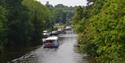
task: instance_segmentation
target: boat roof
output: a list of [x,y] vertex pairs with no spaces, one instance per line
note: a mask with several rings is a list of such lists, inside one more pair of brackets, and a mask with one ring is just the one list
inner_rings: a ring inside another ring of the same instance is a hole
[[58,37],[56,36],[53,36],[46,38],[46,40],[58,40]]

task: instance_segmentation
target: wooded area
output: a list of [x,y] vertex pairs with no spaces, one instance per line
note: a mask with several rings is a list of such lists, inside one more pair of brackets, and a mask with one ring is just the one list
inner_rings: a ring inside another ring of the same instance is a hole
[[[72,24],[74,29],[78,35],[78,43],[79,49],[81,53],[86,54],[93,60],[94,58],[94,61],[92,62],[99,63],[125,63],[125,54],[124,56],[125,50],[125,0],[86,0],[88,1],[87,6],[69,7],[62,4],[59,4],[55,6],[51,5],[48,1],[45,6],[39,2],[35,0],[0,0],[0,54],[1,54],[3,50],[9,49],[33,47],[40,45],[42,45],[42,34],[43,30],[48,30],[53,31],[55,25],[60,23],[63,28],[65,24],[66,25]],[[76,12],[74,11],[76,8]]]
[[54,6],[52,6],[48,1],[46,5],[43,5],[39,2],[35,0],[0,0],[0,49],[7,48],[17,48],[28,47],[40,45],[42,44],[42,34],[43,30],[49,29],[53,29],[54,24],[59,23],[65,24],[67,22],[65,21],[70,21],[70,19],[73,15],[73,11],[70,11],[74,9],[73,7],[70,8],[61,4]]
[[1,47],[14,48],[19,47],[19,48],[21,47],[25,47],[31,45],[36,45],[41,44],[41,33],[44,27],[43,25],[44,25],[47,20],[48,22],[49,14],[49,10],[44,6],[38,2],[33,0],[22,0],[24,1],[20,0],[0,0],[1,4],[0,6],[1,6],[0,10],[2,11],[0,15],[1,15],[0,17],[0,21],[1,25],[0,30],[1,34],[0,35],[1,36],[0,41],[1,39],[0,43]]
[[125,63],[125,54],[124,56],[125,50],[125,4],[125,0],[87,0],[89,1],[87,6],[85,7],[78,7],[74,17],[73,18],[73,24],[76,31],[79,35],[79,39],[78,40],[79,44],[79,48],[82,53],[86,53],[91,57],[95,59],[96,59],[96,63]]

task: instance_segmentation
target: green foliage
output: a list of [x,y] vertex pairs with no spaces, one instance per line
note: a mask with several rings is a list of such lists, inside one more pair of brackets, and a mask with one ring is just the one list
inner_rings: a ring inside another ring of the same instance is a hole
[[63,24],[56,24],[53,26],[55,30],[60,29],[64,29],[65,27],[65,25]]
[[41,40],[42,36],[42,34],[41,34],[43,30],[44,29],[45,29],[47,21],[51,20],[50,19],[50,12],[47,7],[43,5],[39,2],[34,0],[0,0],[0,47],[3,46],[1,47],[12,48],[20,48],[25,47],[34,46],[42,44]]
[[[125,50],[125,34],[124,30],[125,26],[125,8],[124,6],[125,2],[124,0],[103,0],[105,1],[99,0],[95,0],[93,5],[87,6],[87,15],[88,16],[82,15],[83,16],[82,20],[75,20],[79,22],[77,25],[79,25],[83,29],[81,32],[78,28],[80,27],[75,26],[78,30],[75,31],[80,31],[79,33],[79,41],[80,51],[86,53],[90,56],[94,57],[96,59],[97,63],[124,63],[125,55],[124,56]],[[80,22],[85,22],[82,26]],[[76,13],[79,15],[81,14]],[[76,17],[78,17],[77,15]]]
[[75,29],[77,33],[81,33],[84,29],[84,26],[81,25],[84,25],[87,19],[86,19],[88,16],[87,10],[88,11],[85,7],[78,6],[80,7],[77,7],[74,17],[71,19],[73,20],[72,24],[74,25],[74,29]]
[[68,7],[60,4],[54,7],[48,4],[45,6],[43,5],[39,2],[35,0],[0,0],[0,47],[3,46],[6,48],[20,48],[25,47],[34,46],[42,44],[41,40],[42,36],[42,31],[45,29],[52,29],[54,25],[54,24],[59,23],[64,23],[69,19],[70,19],[73,13],[73,11],[69,11],[73,9],[73,7]]
[[47,7],[44,6],[40,3],[36,1],[32,0],[28,1],[30,0],[25,0],[21,3],[23,3],[23,5],[27,7],[30,17],[30,19],[32,27],[31,41],[33,41],[32,45],[36,45],[41,44],[41,39],[42,35],[41,34],[44,28],[45,29],[46,28],[45,24],[46,26],[46,23],[50,23],[48,21],[50,20],[49,11],[47,8]]
[[72,15],[73,17],[74,11],[74,7],[68,7],[62,4],[59,4],[55,6],[53,6],[48,3],[45,5],[48,6],[49,10],[50,8],[52,18],[53,24],[59,23],[62,24],[66,24],[70,22],[71,20]]
[[1,5],[0,8],[0,46],[4,46],[4,44],[6,41],[5,37],[6,37],[5,33],[6,35],[6,29],[5,25],[6,19],[5,20],[6,16],[6,12],[5,7],[4,9]]
[[14,48],[17,47],[26,47],[27,46],[29,41],[30,41],[30,32],[31,30],[30,29],[31,27],[29,19],[31,19],[27,16],[30,16],[28,14],[28,10],[26,10],[24,6],[23,6],[21,2],[23,1],[21,0],[16,1],[18,0],[10,0],[12,1],[8,0],[10,1],[6,1],[6,7],[8,11],[8,14],[6,19],[8,20],[6,24],[7,24],[8,29],[7,33],[8,32],[7,36],[8,42],[6,46],[7,48],[10,47]]

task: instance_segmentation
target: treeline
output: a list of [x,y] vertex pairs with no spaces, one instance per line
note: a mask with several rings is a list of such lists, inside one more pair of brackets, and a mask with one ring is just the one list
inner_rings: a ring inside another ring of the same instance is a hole
[[41,2],[34,1],[36,0],[0,0],[0,49],[3,48],[18,48],[25,47],[34,46],[42,44],[41,40],[42,36],[42,32],[44,28],[45,29],[46,22],[50,22],[51,18],[50,16],[50,12],[48,8],[40,3]]
[[[79,7],[77,8],[75,16],[73,18],[73,22],[74,28],[79,35],[78,41],[79,43],[79,50],[83,53],[85,53],[92,58],[96,60],[95,61],[97,63],[125,63],[125,54],[124,56],[125,50],[125,0],[88,0],[88,5],[85,7]],[[94,61],[92,62],[93,63]]]
[[[51,12],[52,17],[50,18],[52,18],[52,22],[55,23],[68,24],[71,22],[71,17],[73,17],[74,13],[74,11],[76,7],[69,7],[62,4],[58,4],[54,6],[50,4],[49,3],[48,1],[46,4],[46,5],[49,9]],[[51,24],[52,24],[52,23],[51,22]]]
[[42,31],[48,29],[52,31],[54,27],[55,24],[60,23],[58,24],[63,24],[70,23],[71,19],[72,15],[73,17],[75,7],[68,7],[64,5],[60,4],[53,6],[52,6],[48,1],[46,5],[42,5],[41,3],[36,0],[0,0],[0,50],[4,48],[20,48],[25,47],[34,46],[42,44],[41,40],[42,36]]

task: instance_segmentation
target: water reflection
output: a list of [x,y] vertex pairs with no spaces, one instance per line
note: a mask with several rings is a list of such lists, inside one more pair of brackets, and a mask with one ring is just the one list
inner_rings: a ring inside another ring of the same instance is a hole
[[[59,42],[61,43],[60,47],[57,49],[45,49],[41,47],[37,49],[35,49],[35,50],[28,53],[19,58],[13,60],[7,63],[87,63],[87,60],[83,60],[82,56],[78,53],[75,51],[74,50],[74,46],[77,42],[75,41],[77,40],[76,37],[78,36],[71,31],[67,31],[67,34],[63,34],[59,36],[60,38]],[[6,56],[7,55],[3,55],[3,59],[8,58],[6,57],[13,59],[11,58],[13,58],[12,55],[13,56],[17,55],[18,54],[13,53],[13,54],[6,54],[8,55]],[[21,55],[23,54],[21,54],[20,53],[18,57]],[[12,56],[8,56],[9,55],[10,55]],[[15,54],[15,55],[13,55],[14,54]]]
[[16,57],[20,57],[26,53],[26,52],[19,50],[14,49],[16,50],[10,50],[6,49],[4,50],[3,50],[0,56],[0,63],[5,63],[12,60],[13,59],[18,58]]

